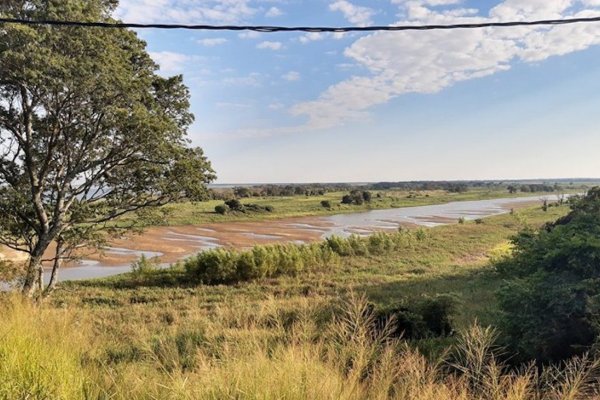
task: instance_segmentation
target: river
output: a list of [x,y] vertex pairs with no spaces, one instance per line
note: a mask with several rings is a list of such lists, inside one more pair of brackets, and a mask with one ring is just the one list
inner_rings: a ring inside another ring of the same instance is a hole
[[89,279],[106,277],[130,271],[130,264],[142,254],[151,257],[158,256],[164,266],[202,250],[223,246],[238,248],[247,248],[257,244],[284,242],[304,243],[325,238],[333,235],[348,236],[352,234],[367,235],[375,231],[397,230],[399,226],[416,226],[433,227],[456,222],[461,218],[472,220],[508,213],[511,208],[524,206],[540,202],[545,199],[554,200],[556,196],[537,196],[530,197],[454,202],[443,204],[378,210],[318,217],[308,217],[252,222],[228,222],[208,224],[197,226],[163,227],[150,228],[140,236],[118,239],[101,254],[95,254],[83,260],[77,265],[61,269],[59,275],[61,281]]

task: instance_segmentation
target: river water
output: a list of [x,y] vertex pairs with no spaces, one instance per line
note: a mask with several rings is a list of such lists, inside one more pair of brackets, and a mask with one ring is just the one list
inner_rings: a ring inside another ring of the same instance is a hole
[[[106,249],[106,253],[114,256],[125,255],[137,257],[142,254],[150,257],[163,255],[168,252],[169,247],[185,245],[173,259],[184,257],[202,250],[222,246],[244,248],[256,243],[289,242],[301,243],[334,235],[347,236],[352,234],[367,235],[375,231],[396,230],[403,225],[431,227],[457,222],[459,218],[473,220],[508,213],[511,208],[548,200],[556,200],[556,196],[542,196],[457,202],[435,205],[378,210],[320,217],[297,218],[293,220],[264,221],[260,223],[248,224],[228,222],[203,226],[187,227],[185,233],[177,232],[177,227],[156,228],[152,233],[155,237],[153,242],[147,242],[144,249],[135,248],[136,238],[128,239],[132,249],[126,248],[124,244]],[[105,262],[101,260],[83,260],[80,265],[62,269],[59,273],[60,281],[102,278],[130,271],[130,262],[119,264]],[[255,241],[249,243],[249,238]],[[145,239],[143,235],[140,240]]]

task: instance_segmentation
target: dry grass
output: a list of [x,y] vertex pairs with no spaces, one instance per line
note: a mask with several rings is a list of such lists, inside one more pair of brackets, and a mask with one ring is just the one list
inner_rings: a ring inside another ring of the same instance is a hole
[[[349,399],[390,399],[423,400],[465,399],[498,400],[543,399],[590,399],[598,395],[598,362],[588,358],[576,359],[562,366],[550,368],[541,373],[529,366],[519,371],[510,370],[498,361],[493,330],[475,325],[461,334],[457,345],[449,349],[444,357],[436,361],[429,360],[401,340],[388,338],[384,329],[375,333],[373,329],[374,318],[364,297],[353,294],[335,308],[335,318],[321,327],[315,319],[322,310],[308,303],[293,304],[298,314],[292,323],[286,316],[289,309],[282,309],[280,304],[269,300],[251,314],[248,309],[232,307],[215,311],[215,318],[200,327],[176,327],[160,336],[140,329],[115,344],[115,337],[97,327],[85,312],[35,309],[14,299],[5,300],[3,322],[0,331],[0,399]],[[114,350],[127,341],[136,349],[127,356]]]

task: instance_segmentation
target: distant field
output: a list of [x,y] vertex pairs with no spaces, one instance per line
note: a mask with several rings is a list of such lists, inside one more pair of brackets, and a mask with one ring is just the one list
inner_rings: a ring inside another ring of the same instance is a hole
[[[262,220],[276,218],[324,215],[365,211],[371,209],[383,209],[429,205],[458,201],[481,200],[499,198],[535,196],[543,196],[555,201],[557,193],[522,193],[510,194],[505,190],[490,190],[486,188],[476,188],[464,193],[450,193],[446,191],[372,191],[373,197],[371,203],[360,205],[347,205],[341,204],[341,199],[348,192],[336,192],[328,193],[322,196],[258,197],[239,199],[245,204],[257,204],[263,206],[274,206],[274,211],[270,213],[234,213],[223,215],[215,213],[214,207],[224,202],[215,200],[197,203],[184,203],[166,206],[163,210],[168,214],[159,223],[165,225],[190,225],[226,221]],[[333,207],[325,208],[321,205],[321,201],[329,201]],[[582,189],[572,189],[564,193],[576,193]]]

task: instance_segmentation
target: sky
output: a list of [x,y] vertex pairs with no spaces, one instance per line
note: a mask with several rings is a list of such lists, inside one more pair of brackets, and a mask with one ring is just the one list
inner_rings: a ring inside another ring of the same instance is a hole
[[[189,132],[193,145],[202,146],[216,171],[219,183],[360,182],[422,180],[450,180],[600,177],[600,23],[547,27],[490,28],[473,30],[331,34],[220,32],[140,30],[138,35],[147,42],[149,51],[164,76],[182,74],[191,92],[192,110],[197,119]],[[309,0],[122,0],[115,16],[126,22],[151,23],[238,24],[298,26],[354,26],[532,20],[600,16],[600,0]]]

